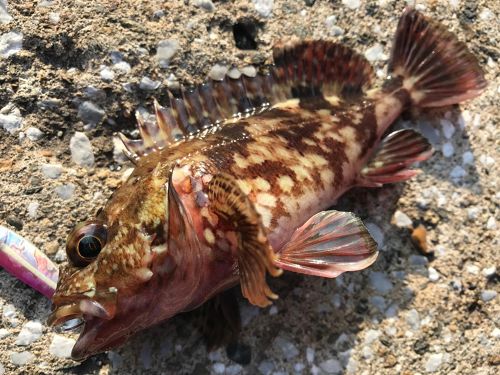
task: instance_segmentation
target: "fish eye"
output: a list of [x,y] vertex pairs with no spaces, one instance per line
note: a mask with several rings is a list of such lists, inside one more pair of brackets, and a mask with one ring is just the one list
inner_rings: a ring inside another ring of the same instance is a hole
[[95,221],[79,224],[71,233],[68,238],[66,247],[67,255],[72,264],[79,267],[86,266],[96,258],[106,243],[107,237],[107,228],[103,223]]

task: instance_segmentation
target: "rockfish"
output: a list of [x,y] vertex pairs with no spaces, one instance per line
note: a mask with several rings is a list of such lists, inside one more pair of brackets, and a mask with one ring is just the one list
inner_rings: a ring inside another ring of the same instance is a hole
[[355,186],[376,187],[409,179],[419,171],[409,168],[412,163],[428,159],[433,151],[429,142],[414,130],[407,129],[385,134],[388,128],[402,112],[412,106],[421,108],[451,105],[478,96],[486,85],[481,68],[463,43],[441,26],[412,9],[406,9],[399,22],[388,67],[388,75],[380,89],[370,89],[374,71],[365,58],[347,47],[328,41],[286,41],[278,43],[273,50],[274,65],[263,73],[232,69],[222,81],[211,81],[175,95],[169,93],[170,105],[163,107],[155,102],[155,116],[137,116],[141,140],[131,140],[121,135],[129,157],[135,164],[135,170],[93,219],[77,226],[69,236],[67,243],[68,265],[62,270],[53,301],[53,311],[48,321],[56,326],[77,318],[85,325],[72,352],[73,359],[82,359],[120,344],[133,334],[182,312],[193,310],[210,300],[220,304],[213,311],[224,311],[224,291],[238,284],[250,303],[264,308],[277,298],[266,282],[266,275],[279,276],[283,270],[331,278],[344,272],[362,270],[376,261],[377,245],[359,218],[352,213],[328,209],[344,192]]

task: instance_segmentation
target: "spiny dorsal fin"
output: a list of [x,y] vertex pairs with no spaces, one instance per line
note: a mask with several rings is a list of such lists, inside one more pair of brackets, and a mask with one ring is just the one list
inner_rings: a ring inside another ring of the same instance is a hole
[[361,96],[372,80],[373,72],[372,68],[366,59],[347,47],[327,41],[313,41],[278,43],[273,50],[275,64],[265,72],[256,73],[254,69],[230,69],[222,80],[209,79],[206,83],[190,88],[181,87],[180,94],[176,95],[168,90],[169,103],[168,107],[162,107],[155,101],[155,117],[151,118],[137,114],[138,125],[142,140],[130,140],[122,134],[118,134],[126,148],[126,154],[132,161],[136,161],[142,156],[177,144],[186,139],[215,131],[225,123],[260,113],[275,104],[294,98],[304,99],[335,95],[347,99]]
[[349,47],[328,41],[299,41],[295,39],[281,41],[273,49],[273,55],[276,66],[274,71],[282,96],[287,98],[294,97],[300,98],[335,95],[345,98],[359,97],[372,81],[374,76],[373,69],[368,61]]

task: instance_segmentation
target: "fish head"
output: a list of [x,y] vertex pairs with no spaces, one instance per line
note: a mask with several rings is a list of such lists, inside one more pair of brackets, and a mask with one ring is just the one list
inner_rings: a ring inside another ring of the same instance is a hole
[[[152,171],[142,176],[134,174],[117,190],[96,218],[76,226],[67,239],[68,264],[62,269],[53,299],[53,311],[49,318],[49,324],[63,327],[71,323],[79,322],[83,329],[72,351],[72,358],[80,360],[92,355],[118,346],[134,333],[177,314],[193,302],[193,292],[199,283],[199,253],[189,251],[185,244],[168,238],[178,238],[177,233],[181,228],[177,224],[176,233],[172,233],[172,225],[179,213],[168,209],[167,177]],[[168,220],[174,214],[174,219]]]

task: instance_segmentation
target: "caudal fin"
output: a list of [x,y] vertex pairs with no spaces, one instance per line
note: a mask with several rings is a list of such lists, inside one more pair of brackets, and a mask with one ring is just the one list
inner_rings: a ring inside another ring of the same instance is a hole
[[441,25],[425,17],[416,10],[409,8],[404,13],[399,21],[389,65],[389,72],[394,79],[401,78],[403,87],[407,89],[413,104],[422,107],[435,107],[455,104],[478,96],[487,85],[483,72],[476,59],[462,42],[458,41],[455,35],[448,31]]

